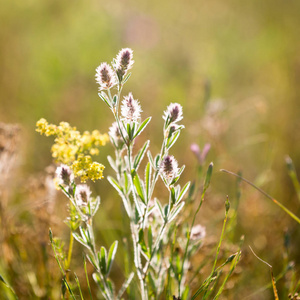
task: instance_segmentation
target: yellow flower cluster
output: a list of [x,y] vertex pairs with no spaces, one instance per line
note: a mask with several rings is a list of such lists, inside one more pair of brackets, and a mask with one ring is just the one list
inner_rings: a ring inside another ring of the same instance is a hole
[[99,155],[99,147],[105,145],[109,140],[108,134],[100,134],[99,130],[95,130],[91,133],[86,131],[81,135],[79,131],[76,130],[76,127],[72,127],[66,122],[62,122],[58,125],[50,124],[43,118],[36,123],[37,128],[36,131],[47,136],[55,136],[54,144],[51,149],[52,155],[56,162],[67,164],[71,167],[76,177],[81,177],[81,181],[85,182],[88,179],[94,180],[103,178],[103,172],[104,166],[98,163],[93,161],[90,155]]
[[82,182],[86,182],[87,179],[90,179],[94,181],[98,179],[102,179],[103,177],[103,171],[105,167],[101,164],[97,162],[93,162],[92,158],[88,155],[84,156],[85,155],[79,155],[77,160],[73,163],[71,167],[76,177],[80,177]]

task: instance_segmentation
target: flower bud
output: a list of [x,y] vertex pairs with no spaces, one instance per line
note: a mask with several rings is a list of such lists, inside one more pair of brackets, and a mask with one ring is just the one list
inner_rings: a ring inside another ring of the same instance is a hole
[[100,85],[100,90],[107,89],[109,89],[117,83],[115,75],[112,69],[108,64],[104,62],[100,66],[96,68],[96,75],[95,75],[97,83]]

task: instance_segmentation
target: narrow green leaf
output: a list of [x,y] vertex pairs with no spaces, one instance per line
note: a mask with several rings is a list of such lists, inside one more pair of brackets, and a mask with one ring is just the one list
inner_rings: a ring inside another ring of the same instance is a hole
[[180,134],[180,131],[178,131],[169,139],[168,140],[166,147],[168,150],[174,145],[178,138]]
[[130,273],[130,274],[128,278],[123,284],[117,296],[117,300],[121,299],[121,297],[131,282],[134,276],[134,272]]
[[136,175],[133,180],[134,185],[139,196],[143,203],[146,204],[145,199],[145,194],[144,189],[142,185],[141,181],[138,175],[136,173]]
[[151,224],[148,229],[148,245],[150,252],[151,253],[152,253],[153,239],[152,231]]
[[174,187],[171,187],[171,191],[170,189],[171,193],[171,196],[172,204],[175,204],[176,200],[175,191]]
[[100,252],[98,252],[99,266],[102,274],[105,275],[107,271],[107,266],[106,262],[107,260],[107,253],[106,249],[102,246],[100,250]]
[[109,176],[107,178],[111,185],[118,191],[119,195],[123,196],[124,195],[121,187],[118,183],[113,177]]
[[168,220],[168,222],[171,222],[179,213],[185,204],[185,202],[182,202],[178,205],[180,206],[175,207],[172,211]]
[[140,163],[144,156],[146,151],[149,146],[150,142],[151,141],[147,140],[136,156],[133,164],[133,167],[136,171],[138,168]]
[[110,99],[107,99],[105,94],[99,93],[98,92],[99,97],[108,105],[111,110],[112,108],[112,106],[109,100]]
[[148,117],[147,119],[143,121],[141,125],[139,127],[133,138],[134,138],[140,134],[145,128],[150,121],[151,119],[151,117]]
[[164,221],[164,215],[162,207],[160,202],[156,197],[155,199],[155,203],[158,208],[162,218]]
[[156,167],[153,160],[150,150],[147,152],[148,159],[153,169],[156,169]]
[[125,84],[130,77],[131,75],[131,73],[128,73],[125,77],[122,82],[122,84]]
[[211,162],[209,166],[207,171],[205,180],[204,185],[204,191],[206,191],[210,184],[211,179],[212,175],[213,167],[213,163]]
[[143,252],[149,257],[151,256],[149,255],[147,247],[145,243],[144,236],[144,232],[142,228],[139,231],[139,241],[138,241],[140,245]]
[[190,182],[187,182],[186,184],[181,191],[176,201],[176,204],[178,204],[182,199],[188,190],[190,186]]
[[107,156],[107,159],[110,165],[115,172],[118,172],[117,167],[115,162],[111,156]]
[[150,186],[151,176],[151,166],[149,161],[146,167],[145,174],[145,178],[146,194],[146,203],[147,201],[147,204],[150,199],[149,198]]
[[109,250],[107,264],[107,273],[105,274],[109,275],[110,269],[111,271],[112,264],[114,260],[117,250],[118,246],[118,241],[115,241],[111,246]]

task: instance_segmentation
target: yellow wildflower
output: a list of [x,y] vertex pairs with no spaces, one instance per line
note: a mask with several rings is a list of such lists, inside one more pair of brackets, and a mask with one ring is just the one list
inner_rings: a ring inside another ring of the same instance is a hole
[[105,145],[109,140],[108,134],[100,134],[99,130],[95,130],[91,133],[86,131],[81,135],[79,131],[76,130],[76,127],[71,127],[69,123],[65,122],[62,122],[57,126],[53,124],[49,124],[46,119],[42,118],[36,124],[36,131],[47,136],[54,135],[55,137],[54,143],[51,149],[52,157],[58,162],[65,164],[70,165],[73,170],[76,177],[81,177],[81,181],[85,182],[88,179],[95,180],[103,178],[103,174],[104,166],[101,164],[93,161],[90,155],[99,155],[99,147]]

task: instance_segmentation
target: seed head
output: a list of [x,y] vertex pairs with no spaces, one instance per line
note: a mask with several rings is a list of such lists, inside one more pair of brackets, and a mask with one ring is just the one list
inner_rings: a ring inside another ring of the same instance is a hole
[[121,113],[124,119],[128,121],[138,121],[136,120],[140,119],[141,110],[142,112],[141,107],[138,101],[133,98],[132,93],[129,93],[128,96],[125,96],[122,102]]
[[65,165],[66,164],[61,164],[61,166],[57,167],[56,172],[56,176],[58,180],[58,184],[61,185],[69,186],[74,180],[74,175],[72,171],[69,166]]
[[79,207],[82,206],[87,206],[88,202],[89,204],[91,193],[90,188],[85,184],[81,184],[83,185],[78,185],[76,188],[75,195],[75,199],[76,203]]
[[128,48],[123,48],[118,54],[116,59],[116,63],[115,67],[119,80],[121,81],[123,77],[127,72],[130,68],[131,69],[134,62],[132,58],[133,58],[133,53],[132,49]]
[[109,89],[117,83],[115,74],[114,73],[112,69],[108,64],[104,62],[99,66],[96,69],[96,75],[95,75],[97,83],[100,85],[100,90],[107,89]]
[[164,113],[163,119],[167,121],[168,119],[168,124],[172,123],[176,123],[181,120],[183,119],[182,108],[182,107],[180,104],[176,103],[171,103],[167,108],[167,109]]
[[161,166],[161,172],[164,177],[170,182],[177,176],[178,172],[178,163],[174,157],[175,156],[171,156],[167,155],[163,160]]

